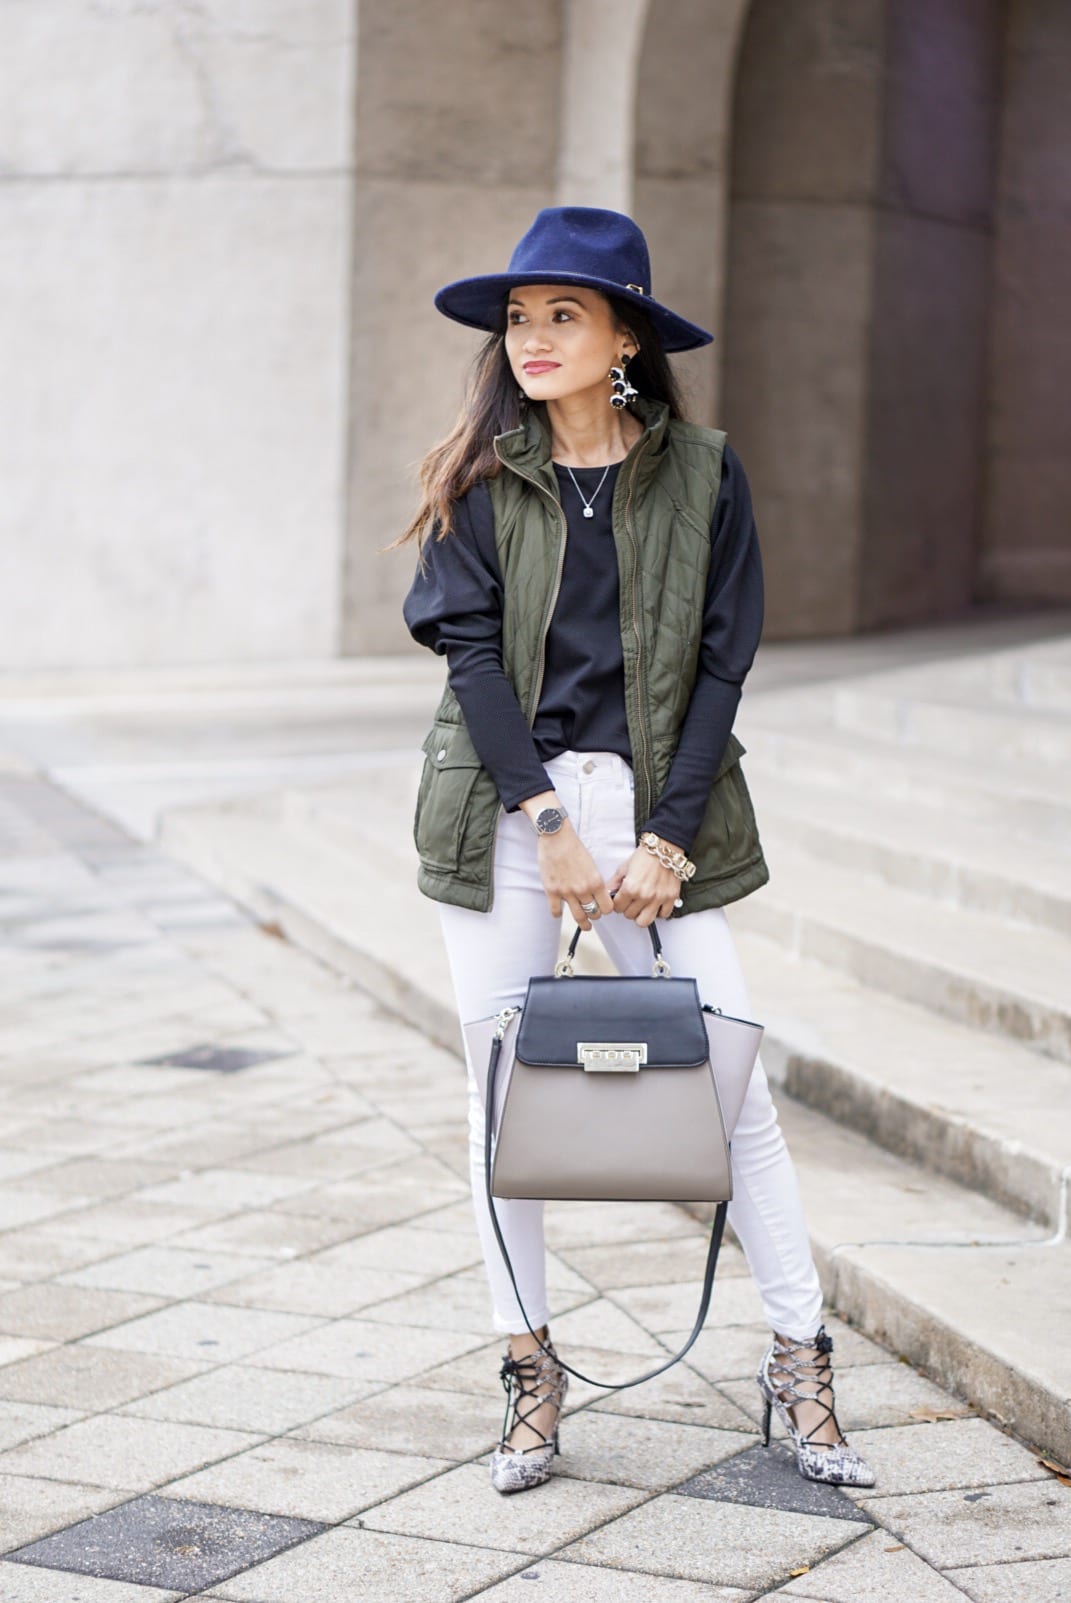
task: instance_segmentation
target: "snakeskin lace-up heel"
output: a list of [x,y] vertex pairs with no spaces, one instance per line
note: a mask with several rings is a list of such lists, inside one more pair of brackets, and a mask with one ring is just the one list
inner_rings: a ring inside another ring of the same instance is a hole
[[[763,1425],[765,1446],[769,1447],[772,1411],[775,1407],[795,1449],[800,1476],[812,1481],[867,1487],[875,1485],[875,1475],[870,1465],[846,1443],[835,1416],[831,1366],[824,1359],[833,1349],[833,1341],[822,1326],[813,1341],[790,1343],[776,1335],[764,1357],[756,1379],[765,1403]],[[807,1433],[799,1430],[791,1412],[801,1402],[817,1403],[824,1415]],[[831,1419],[838,1435],[835,1444],[815,1444],[811,1438]]]
[[[500,1376],[507,1399],[502,1438],[492,1457],[490,1467],[491,1481],[496,1490],[504,1494],[530,1489],[550,1479],[553,1456],[560,1449],[557,1420],[552,1438],[544,1435],[532,1421],[539,1406],[550,1403],[556,1406],[559,1420],[568,1385],[568,1375],[560,1366],[548,1333],[544,1343],[547,1353],[538,1351],[519,1359],[506,1355],[502,1361]],[[530,1447],[517,1449],[507,1446],[508,1439],[519,1423],[541,1440]]]

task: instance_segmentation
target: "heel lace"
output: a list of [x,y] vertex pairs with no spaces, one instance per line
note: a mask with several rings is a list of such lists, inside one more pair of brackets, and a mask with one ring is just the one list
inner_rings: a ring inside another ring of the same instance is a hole
[[[772,1410],[776,1411],[794,1446],[799,1473],[809,1480],[872,1487],[876,1480],[870,1465],[847,1444],[836,1418],[831,1366],[826,1359],[833,1349],[833,1341],[822,1325],[814,1339],[793,1343],[775,1335],[759,1369],[757,1381],[765,1402],[763,1423],[765,1445],[769,1445]],[[822,1410],[814,1425],[804,1432],[798,1427],[792,1410],[805,1401]],[[812,1440],[831,1421],[837,1440],[831,1444]]]
[[[519,1491],[542,1483],[549,1478],[552,1458],[559,1449],[559,1418],[568,1386],[568,1375],[559,1365],[555,1351],[548,1337],[544,1344],[547,1350],[516,1359],[507,1353],[501,1364],[500,1377],[507,1398],[500,1443],[491,1457],[491,1482],[501,1492]],[[533,1421],[539,1408],[547,1404],[555,1405],[557,1412],[553,1434],[548,1437]],[[524,1425],[538,1440],[532,1446],[516,1448],[509,1445],[509,1438],[519,1425]]]

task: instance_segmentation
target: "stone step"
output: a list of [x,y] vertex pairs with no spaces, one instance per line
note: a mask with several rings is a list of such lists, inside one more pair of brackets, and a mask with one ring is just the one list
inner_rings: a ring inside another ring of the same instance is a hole
[[1071,788],[1064,773],[1038,765],[1004,762],[994,755],[983,762],[918,750],[906,762],[901,749],[862,734],[837,728],[817,696],[801,697],[795,693],[746,701],[741,734],[748,752],[743,765],[749,777],[756,767],[787,777],[798,790],[831,787],[863,796],[914,803],[1006,831],[1011,837],[1046,843],[1065,852],[1071,849]]
[[[768,940],[737,933],[736,939],[748,981],[754,1014],[765,1025],[763,1060],[770,1077],[798,1100],[886,1149],[1051,1228],[1058,1229],[1071,1165],[1071,1108],[1066,1067],[1026,1047],[972,1029],[876,991],[822,965],[789,958]],[[736,932],[739,922],[730,908],[730,919]]]
[[[1063,1249],[1046,1246],[1050,1233],[1009,1208],[895,1154],[781,1092],[780,1111],[797,1163],[816,1255],[831,1304],[978,1407],[999,1416],[1020,1434],[1064,1460],[1071,1452],[1062,1320],[1033,1321],[1027,1333],[1001,1294],[1000,1281],[1029,1290],[1039,1271],[1056,1276],[1064,1269]],[[285,804],[282,794],[174,810],[164,815],[160,836],[162,846],[297,943],[348,975],[438,1043],[460,1051],[449,978],[434,907],[415,890],[412,874],[398,874],[406,846],[400,826],[391,853],[366,853],[360,860],[325,837],[322,826],[334,803],[314,793],[306,805],[292,792]],[[774,1019],[768,1056],[778,1064],[778,1029],[787,1044],[798,1027]],[[1056,1297],[1039,1301],[1035,1286],[1024,1306],[1055,1308],[1068,1289],[1066,1280]],[[1044,1162],[1036,1164],[1038,1196],[1043,1189]],[[1028,1189],[1021,1177],[1007,1187]],[[407,782],[399,771],[398,795]]]
[[776,851],[780,842],[857,873],[872,874],[921,897],[1046,927],[1071,937],[1071,819],[1066,837],[1056,844],[1012,833],[1018,815],[1015,803],[994,804],[992,818],[981,820],[927,804],[863,792],[828,775],[826,784],[800,784],[796,775],[760,762],[749,764],[748,779],[763,828],[763,839]]
[[1003,760],[1020,760],[1066,770],[1071,764],[1071,720],[1059,708],[1030,708],[1001,705],[974,687],[961,689],[943,677],[934,679],[930,688],[914,669],[911,676],[881,676],[840,686],[833,693],[833,717],[839,727],[872,737],[878,736],[901,746],[929,749],[983,761],[989,753]]
[[1071,1397],[1065,1335],[1071,1319],[1071,1245],[1063,1232],[1046,1232],[1026,1224],[994,1203],[892,1155],[782,1094],[778,1099],[779,1116],[797,1168],[813,1246],[826,1299],[845,1318],[1064,1464],[1071,1445]]
[[826,964],[870,987],[1006,1039],[1024,1043],[1065,1062],[1071,1062],[1071,939],[1047,929],[1040,929],[970,908],[948,906],[916,896],[873,875],[861,875],[787,847],[782,840],[770,855],[771,882],[739,904],[734,915],[738,929],[770,938],[792,955]]

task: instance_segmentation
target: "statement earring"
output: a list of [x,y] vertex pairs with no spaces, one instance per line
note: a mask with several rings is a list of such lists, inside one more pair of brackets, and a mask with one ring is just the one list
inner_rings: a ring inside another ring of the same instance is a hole
[[637,397],[639,392],[629,381],[626,374],[626,368],[630,358],[624,354],[621,359],[621,365],[612,367],[609,373],[612,392],[610,399],[610,403],[612,407],[619,410],[625,408],[629,401]]

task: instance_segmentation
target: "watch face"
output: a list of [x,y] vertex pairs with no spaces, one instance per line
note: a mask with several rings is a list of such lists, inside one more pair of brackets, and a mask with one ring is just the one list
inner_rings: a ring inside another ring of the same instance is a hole
[[556,808],[545,808],[538,815],[536,821],[536,830],[542,834],[552,834],[557,832],[562,826],[564,815],[562,811]]

